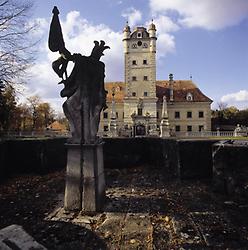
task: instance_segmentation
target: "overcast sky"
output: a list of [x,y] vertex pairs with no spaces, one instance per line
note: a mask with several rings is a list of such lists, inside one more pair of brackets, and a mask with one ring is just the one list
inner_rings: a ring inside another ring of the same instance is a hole
[[50,102],[56,110],[61,110],[61,106],[64,100],[60,98],[59,93],[63,86],[57,84],[59,79],[51,68],[51,62],[57,58],[60,54],[50,52],[47,46],[48,32],[51,19],[53,6],[56,5],[60,11],[60,16],[66,47],[73,53],[80,53],[84,55],[89,55],[93,47],[93,40],[104,40],[112,48],[106,51],[102,60],[106,65],[106,76],[105,81],[123,81],[124,70],[123,66],[124,62],[122,40],[122,31],[127,19],[131,28],[138,26],[148,26],[152,19],[157,28],[157,80],[168,79],[168,74],[173,73],[175,79],[189,79],[191,74],[193,80],[202,91],[214,101],[212,108],[216,108],[218,102],[226,102],[229,106],[234,105],[241,109],[248,108],[248,0],[120,0],[59,0],[55,1],[45,0],[35,0],[33,20],[39,23],[39,27],[34,34],[34,39],[42,37],[39,49],[37,64],[31,69],[32,77],[26,86],[25,96],[37,94],[44,100]]

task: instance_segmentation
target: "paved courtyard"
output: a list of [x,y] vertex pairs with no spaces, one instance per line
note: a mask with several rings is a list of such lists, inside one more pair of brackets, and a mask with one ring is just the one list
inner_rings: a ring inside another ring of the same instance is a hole
[[150,166],[141,166],[127,169],[106,169],[107,191],[106,205],[102,212],[97,214],[65,213],[62,207],[62,202],[64,183],[64,172],[59,172],[40,177],[22,176],[22,180],[15,178],[0,186],[1,218],[1,227],[16,223],[20,225],[40,243],[49,249],[171,249],[248,249],[248,202],[240,199],[234,199],[214,193],[211,188],[211,181],[188,181],[178,182],[169,176],[161,173],[161,169]]

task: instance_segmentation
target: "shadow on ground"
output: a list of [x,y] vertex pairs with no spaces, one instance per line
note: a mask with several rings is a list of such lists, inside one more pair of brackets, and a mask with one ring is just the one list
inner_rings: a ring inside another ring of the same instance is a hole
[[19,224],[40,243],[51,249],[179,249],[247,249],[248,243],[248,219],[247,215],[248,209],[248,200],[236,200],[229,197],[220,195],[213,192],[210,181],[190,181],[178,182],[170,176],[162,173],[161,169],[150,166],[140,166],[127,169],[106,169],[106,180],[107,186],[105,207],[101,213],[87,215],[80,213],[65,214],[61,205],[64,189],[64,175],[63,171],[42,176],[20,176],[11,179],[0,185],[0,228],[13,224]]

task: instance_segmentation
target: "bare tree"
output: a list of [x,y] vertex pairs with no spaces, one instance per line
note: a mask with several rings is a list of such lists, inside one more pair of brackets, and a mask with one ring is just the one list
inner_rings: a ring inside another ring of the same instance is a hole
[[23,0],[0,0],[0,80],[4,81],[5,84],[20,83],[22,82],[21,78],[27,70],[29,66],[31,66],[34,60],[34,46],[37,42],[32,41],[31,35],[31,31],[34,29],[34,25],[30,25],[29,19],[31,14],[32,6],[33,6],[32,2]]
[[29,102],[31,110],[32,117],[33,123],[32,128],[33,130],[36,129],[36,125],[38,116],[37,109],[38,111],[38,107],[41,103],[41,98],[37,95],[29,97],[27,99],[28,103]]
[[223,102],[218,102],[217,105],[218,105],[218,109],[221,111],[226,109],[228,107],[227,103]]

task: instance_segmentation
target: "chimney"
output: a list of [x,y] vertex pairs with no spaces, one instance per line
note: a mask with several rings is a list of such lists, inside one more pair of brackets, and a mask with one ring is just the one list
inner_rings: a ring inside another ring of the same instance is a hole
[[173,101],[174,100],[173,85],[174,80],[173,79],[173,74],[171,74],[173,73],[169,74],[169,87],[170,97],[170,101]]

